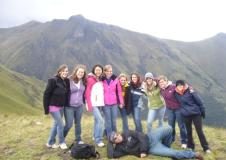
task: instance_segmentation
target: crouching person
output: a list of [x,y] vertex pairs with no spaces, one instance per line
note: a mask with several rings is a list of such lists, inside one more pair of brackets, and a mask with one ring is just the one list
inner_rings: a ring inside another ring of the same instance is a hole
[[107,148],[108,156],[108,158],[118,158],[125,155],[134,155],[141,158],[146,157],[148,153],[154,155],[168,157],[179,159],[190,159],[195,158],[201,160],[203,160],[203,157],[198,153],[191,150],[177,150],[170,148],[170,146],[172,142],[172,128],[169,126],[165,127],[161,127],[156,129],[154,129],[146,135],[144,133],[133,131],[129,131],[121,134],[113,132],[110,135]]

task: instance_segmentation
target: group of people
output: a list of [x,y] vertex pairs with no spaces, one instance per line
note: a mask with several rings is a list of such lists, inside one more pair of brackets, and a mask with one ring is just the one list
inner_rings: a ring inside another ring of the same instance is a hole
[[[131,73],[129,81],[124,73],[117,76],[113,74],[113,70],[111,65],[103,66],[98,64],[92,67],[91,73],[87,74],[85,65],[77,65],[69,77],[67,65],[61,65],[57,71],[57,75],[49,79],[44,94],[43,101],[45,114],[51,114],[54,121],[46,147],[55,148],[67,149],[65,139],[74,121],[75,127],[75,141],[79,144],[83,144],[81,136],[81,120],[83,112],[84,104],[89,112],[93,112],[94,121],[92,138],[98,147],[104,147],[103,135],[106,134],[108,141],[107,150],[109,158],[117,158],[126,155],[134,155],[140,157],[144,157],[149,153],[155,155],[171,157],[179,159],[186,158],[193,158],[202,159],[201,155],[195,151],[195,146],[192,135],[192,122],[194,125],[204,152],[211,153],[211,152],[202,128],[202,118],[205,118],[205,108],[201,100],[197,94],[184,80],[177,80],[175,84],[162,75],[155,78],[151,72],[146,72],[143,82],[139,73]],[[175,150],[170,147],[171,143],[175,141],[175,125],[177,121],[180,130],[181,150]],[[148,106],[147,127],[147,134],[143,133],[142,120],[142,109]],[[121,134],[117,133],[117,122],[116,124],[118,109],[122,118],[122,128],[123,132]],[[135,131],[129,130],[127,115],[131,114],[134,121]],[[152,128],[152,123],[158,118],[158,128]],[[168,120],[168,126],[163,126],[163,119],[165,115]],[[56,135],[59,139],[59,145],[56,144]],[[65,125],[63,118],[65,118]]]

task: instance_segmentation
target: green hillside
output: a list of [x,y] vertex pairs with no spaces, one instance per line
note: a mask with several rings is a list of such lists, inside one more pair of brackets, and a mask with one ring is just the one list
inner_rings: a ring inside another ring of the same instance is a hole
[[31,76],[46,81],[49,76],[53,75],[59,65],[65,63],[69,65],[70,72],[74,64],[86,64],[89,71],[93,65],[99,63],[103,65],[108,64],[112,64],[114,72],[117,74],[121,72],[130,73],[137,70],[142,76],[148,71],[152,72],[156,75],[163,74],[167,76],[170,80],[174,81],[178,79],[185,79],[192,85],[195,90],[199,92],[204,101],[209,119],[205,122],[211,125],[226,127],[226,116],[224,116],[226,113],[226,76],[225,64],[226,52],[226,34],[222,33],[208,39],[196,42],[191,42],[187,43],[162,39],[148,35],[126,30],[116,26],[99,23],[89,20],[80,15],[71,17],[67,20],[58,19],[45,23],[31,22],[15,27],[4,29],[0,29],[0,63],[8,68],[26,75]]
[[[50,149],[46,148],[45,144],[47,140],[50,130],[52,123],[52,118],[49,116],[44,116],[44,114],[36,116],[11,116],[13,115],[4,116],[0,115],[0,127],[2,131],[0,133],[0,137],[1,141],[0,146],[0,159],[5,160],[44,160],[72,160],[69,154],[59,149]],[[226,154],[226,140],[225,129],[208,127],[204,125],[204,131],[213,152],[212,154],[204,154],[202,150],[199,142],[197,138],[197,134],[193,131],[196,145],[196,151],[200,152],[204,156],[205,160],[225,160]],[[83,140],[87,143],[93,144],[92,137],[93,121],[93,117],[91,116],[84,115],[82,119],[82,136]],[[68,137],[66,138],[66,142],[69,146],[71,144],[74,138],[74,129],[72,128],[69,133]],[[107,159],[106,147],[102,148],[96,148],[101,155],[101,159]],[[166,158],[150,155],[142,159],[163,160],[171,160],[171,158]],[[176,143],[173,144],[172,148],[180,148],[178,129],[177,132]],[[141,159],[133,156],[126,156],[121,159],[127,160],[134,159]],[[133,129],[133,124],[132,119],[129,119],[130,124],[130,128]],[[121,130],[121,119],[118,122],[119,125],[118,130]],[[146,126],[144,121],[142,126]],[[106,139],[104,141],[106,144]]]
[[44,83],[39,80],[22,75],[22,74],[11,71],[0,65],[0,103],[0,112],[5,114],[9,113],[24,114],[35,114],[40,112],[41,110],[40,109],[42,105],[42,96],[44,85]]

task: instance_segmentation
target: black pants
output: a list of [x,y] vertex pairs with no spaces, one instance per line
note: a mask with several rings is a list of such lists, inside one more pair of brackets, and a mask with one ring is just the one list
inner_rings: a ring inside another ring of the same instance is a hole
[[209,149],[208,143],[205,136],[203,132],[202,125],[202,117],[198,115],[196,116],[194,116],[184,117],[184,122],[186,126],[187,132],[187,139],[188,137],[187,147],[193,149],[194,151],[195,147],[195,146],[192,134],[192,121],[194,124],[195,128],[198,135],[199,140],[204,151],[207,151],[205,150]]

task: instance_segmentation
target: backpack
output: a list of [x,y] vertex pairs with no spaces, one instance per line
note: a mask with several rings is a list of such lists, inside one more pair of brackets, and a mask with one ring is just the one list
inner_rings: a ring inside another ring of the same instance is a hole
[[71,151],[71,156],[76,159],[88,159],[92,157],[97,158],[101,157],[100,156],[100,154],[96,151],[94,146],[89,144],[73,144],[70,149]]

